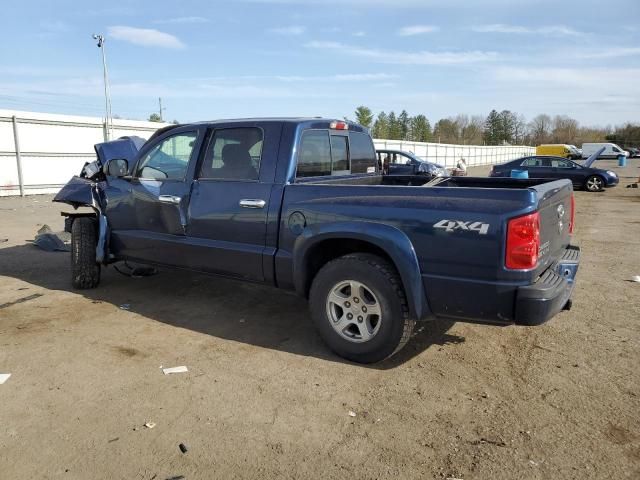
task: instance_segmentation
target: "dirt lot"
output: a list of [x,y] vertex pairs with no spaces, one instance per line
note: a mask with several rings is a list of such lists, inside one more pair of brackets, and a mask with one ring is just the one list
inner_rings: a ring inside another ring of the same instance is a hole
[[[46,253],[28,243],[42,223],[61,230],[60,206],[50,204],[50,197],[0,198],[0,247],[0,373],[13,373],[0,390],[0,478],[128,479],[293,478],[391,478],[536,479],[640,478],[640,285],[626,280],[640,273],[640,190],[623,188],[640,174],[636,158],[625,169],[600,161],[620,173],[623,185],[600,194],[577,192],[577,231],[574,239],[584,250],[572,310],[537,328],[495,327],[440,321],[426,325],[399,356],[370,368],[341,361],[325,348],[311,327],[305,300],[272,289],[181,272],[165,271],[154,277],[131,280],[108,268],[99,289],[81,292],[70,289],[67,253]],[[188,365],[189,373],[163,376],[160,366]],[[189,446],[186,454],[179,452],[179,443]],[[144,428],[144,422],[156,422],[155,429]]]

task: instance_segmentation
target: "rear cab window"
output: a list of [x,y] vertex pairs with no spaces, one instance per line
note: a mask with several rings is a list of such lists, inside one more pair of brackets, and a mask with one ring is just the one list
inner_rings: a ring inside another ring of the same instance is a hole
[[311,129],[305,131],[302,135],[297,156],[297,165],[296,178],[300,178],[324,176],[335,176],[355,174],[369,174],[376,173],[377,158],[370,135],[362,132],[348,131],[339,131],[320,129]]

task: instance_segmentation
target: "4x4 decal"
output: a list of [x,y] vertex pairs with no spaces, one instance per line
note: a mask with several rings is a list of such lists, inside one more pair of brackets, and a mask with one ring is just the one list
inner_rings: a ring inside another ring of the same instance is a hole
[[472,231],[476,232],[481,235],[486,235],[490,226],[488,223],[464,221],[444,219],[434,224],[434,228],[443,229],[447,232],[453,232],[457,230],[466,231]]

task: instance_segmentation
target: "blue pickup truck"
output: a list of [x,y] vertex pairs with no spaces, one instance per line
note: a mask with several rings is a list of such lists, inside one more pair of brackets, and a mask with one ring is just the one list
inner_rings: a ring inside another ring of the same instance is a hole
[[71,278],[74,288],[93,288],[99,285],[101,267],[124,260],[153,265],[183,268],[293,290],[309,299],[312,319],[319,333],[333,351],[350,360],[366,363],[381,361],[399,351],[410,338],[416,321],[426,321],[439,317],[480,323],[538,325],[569,306],[581,250],[569,243],[575,221],[572,182],[529,179],[452,177],[430,181],[419,175],[380,175],[372,139],[358,124],[319,118],[227,120],[171,126],[159,130],[139,148],[129,137],[95,146],[99,158],[70,181],[53,200],[77,207],[92,207],[90,211],[66,213],[66,228],[72,233]]

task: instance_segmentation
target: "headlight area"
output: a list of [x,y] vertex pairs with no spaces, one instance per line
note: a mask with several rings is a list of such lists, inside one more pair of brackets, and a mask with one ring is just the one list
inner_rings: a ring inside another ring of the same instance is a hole
[[615,172],[611,171],[606,171],[607,174],[615,178],[616,176],[617,178],[617,174]]

